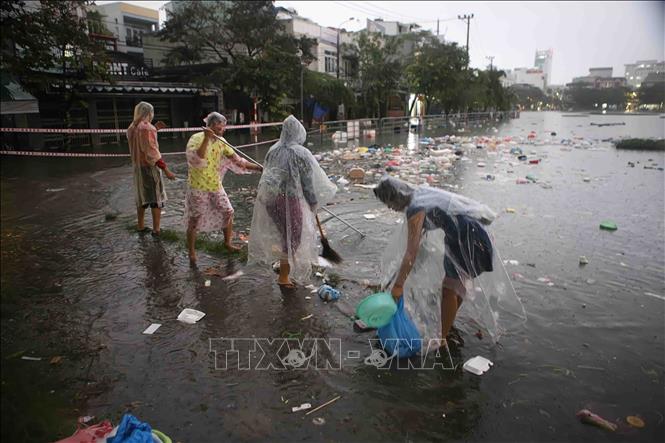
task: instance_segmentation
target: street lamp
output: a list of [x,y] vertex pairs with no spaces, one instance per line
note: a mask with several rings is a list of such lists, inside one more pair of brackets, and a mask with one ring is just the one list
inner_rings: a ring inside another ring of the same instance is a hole
[[297,54],[300,59],[301,72],[300,73],[300,118],[303,123],[304,123],[304,112],[303,91],[303,85],[304,67],[305,65],[302,58],[303,54],[303,51],[299,48]]
[[336,74],[336,78],[339,79],[340,75],[340,28],[346,23],[350,21],[354,21],[357,20],[353,17],[350,17],[350,18],[346,20],[339,25],[337,29],[337,55]]

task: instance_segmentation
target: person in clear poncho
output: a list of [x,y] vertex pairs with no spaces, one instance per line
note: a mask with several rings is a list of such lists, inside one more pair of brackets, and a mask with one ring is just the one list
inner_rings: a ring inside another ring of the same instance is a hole
[[[487,226],[495,219],[496,214],[487,206],[460,195],[427,186],[415,187],[391,176],[384,176],[374,190],[375,195],[391,209],[405,213],[406,219],[397,230],[396,238],[390,243],[383,258],[381,269],[387,272],[382,281],[384,287],[389,287],[396,301],[405,294],[405,307],[425,340],[436,340],[447,346],[447,339],[461,306],[465,306],[468,315],[475,324],[472,329],[485,331],[495,343],[501,334],[517,322],[523,322],[526,318],[524,309],[516,294],[506,273]],[[439,284],[442,289],[438,297]]]
[[254,171],[261,171],[261,167],[238,156],[233,149],[222,137],[227,120],[224,116],[216,112],[212,112],[204,120],[206,127],[204,131],[193,134],[188,141],[186,153],[188,165],[188,185],[185,202],[185,218],[187,226],[187,245],[191,264],[195,264],[197,259],[195,248],[196,237],[198,232],[223,231],[225,246],[232,251],[238,251],[240,248],[232,244],[233,232],[233,218],[234,210],[224,189],[222,183],[225,173],[229,169],[238,174],[250,173]]
[[284,120],[280,140],[269,149],[264,164],[264,170],[258,188],[251,227],[249,246],[249,263],[271,264],[274,260],[280,260],[280,271],[278,282],[281,288],[288,289],[295,287],[295,283],[304,281],[310,276],[312,264],[317,262],[317,243],[315,215],[317,208],[331,200],[337,189],[324,172],[310,151],[303,146],[306,138],[306,130],[292,114]]
[[167,199],[163,184],[161,170],[171,180],[175,179],[175,175],[171,172],[162,158],[157,140],[157,130],[167,126],[162,122],[157,122],[155,127],[151,123],[154,117],[154,108],[150,103],[140,102],[135,106],[133,120],[127,130],[127,136],[133,167],[135,190],[135,198],[137,209],[137,229],[142,233],[150,230],[144,226],[145,210],[150,206],[153,224],[152,234],[156,236],[160,234],[161,210]]

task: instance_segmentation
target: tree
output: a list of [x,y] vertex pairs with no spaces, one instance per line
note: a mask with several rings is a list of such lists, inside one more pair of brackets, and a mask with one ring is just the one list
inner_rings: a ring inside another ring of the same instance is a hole
[[573,84],[568,91],[568,100],[574,109],[589,110],[600,109],[603,104],[616,107],[623,110],[627,101],[627,96],[628,89],[624,87],[619,87],[599,89],[589,87],[584,84]]
[[90,2],[82,0],[59,1],[53,0],[43,0],[36,5],[27,5],[25,1],[12,0],[0,3],[0,11],[3,29],[1,55],[2,67],[18,79],[32,92],[42,92],[48,84],[53,82],[55,73],[64,89],[75,90],[75,86],[85,80],[108,79],[105,62],[107,58],[104,46],[89,37],[85,9]]
[[408,83],[413,92],[424,95],[428,101],[440,104],[446,112],[461,108],[463,100],[462,90],[466,80],[470,80],[469,74],[466,70],[467,60],[466,52],[455,43],[442,43],[435,36],[422,34],[423,41],[420,47],[409,61],[406,71]]
[[76,102],[85,106],[79,95],[79,87],[84,81],[109,79],[107,68],[108,58],[104,46],[89,37],[86,15],[86,6],[91,2],[80,0],[61,1],[51,0],[43,0],[38,3],[12,0],[0,3],[0,12],[3,30],[2,34],[1,57],[2,68],[19,80],[28,90],[35,94],[43,93],[53,85],[58,85],[58,92],[62,95],[63,111],[65,127],[71,125],[71,110]]
[[526,84],[517,84],[509,87],[509,91],[514,95],[516,104],[520,105],[523,108],[530,110],[537,110],[544,104],[547,102],[547,98],[541,89],[532,85]]
[[315,100],[323,106],[329,109],[335,109],[340,103],[344,103],[347,110],[354,106],[355,100],[352,90],[345,86],[344,81],[335,78],[327,74],[306,70],[304,73],[304,89],[308,96],[313,96]]
[[665,101],[665,83],[659,82],[650,86],[646,86],[642,85],[638,90],[639,100],[640,104],[657,105],[659,109],[663,109],[663,105]]
[[400,39],[388,36],[383,37],[378,34],[361,31],[356,39],[356,45],[350,46],[345,45],[346,58],[350,61],[353,72],[357,73],[358,87],[360,105],[365,116],[382,117],[386,115],[386,108],[389,96],[397,91],[402,75],[402,64],[397,55],[400,43]]
[[261,99],[264,107],[271,112],[279,113],[279,101],[290,91],[293,78],[299,78],[300,60],[297,49],[303,50],[303,58],[312,57],[310,43],[287,34],[282,23],[277,20],[277,11],[271,1],[258,1],[192,2],[179,2],[179,8],[175,14],[170,14],[160,35],[163,40],[179,44],[167,54],[166,62],[171,65],[197,63],[204,59],[216,61],[220,66],[202,81],[212,84],[220,84],[225,88],[243,92]]

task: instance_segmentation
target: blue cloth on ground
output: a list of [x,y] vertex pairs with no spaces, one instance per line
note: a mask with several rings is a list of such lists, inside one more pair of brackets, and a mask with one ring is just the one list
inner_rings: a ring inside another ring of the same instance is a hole
[[378,336],[385,351],[390,355],[395,355],[399,358],[404,358],[413,356],[420,352],[422,344],[421,336],[418,330],[406,311],[404,311],[404,297],[401,297],[397,305],[397,311],[389,324],[377,330]]
[[152,430],[149,424],[138,420],[137,418],[130,414],[124,414],[115,436],[107,439],[107,443],[153,443]]

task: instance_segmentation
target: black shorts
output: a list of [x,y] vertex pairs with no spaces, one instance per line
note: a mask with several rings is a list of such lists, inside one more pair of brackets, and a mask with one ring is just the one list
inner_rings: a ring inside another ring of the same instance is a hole
[[153,208],[162,208],[164,207],[164,203],[163,202],[161,203],[149,203],[142,205],[143,210],[144,209],[147,209],[148,207]]
[[467,216],[460,215],[455,217],[456,223],[453,229],[448,230],[454,232],[446,232],[444,264],[445,276],[459,280],[463,277],[468,278],[474,278],[485,272],[493,272],[493,246],[489,235],[483,226],[476,220]]

